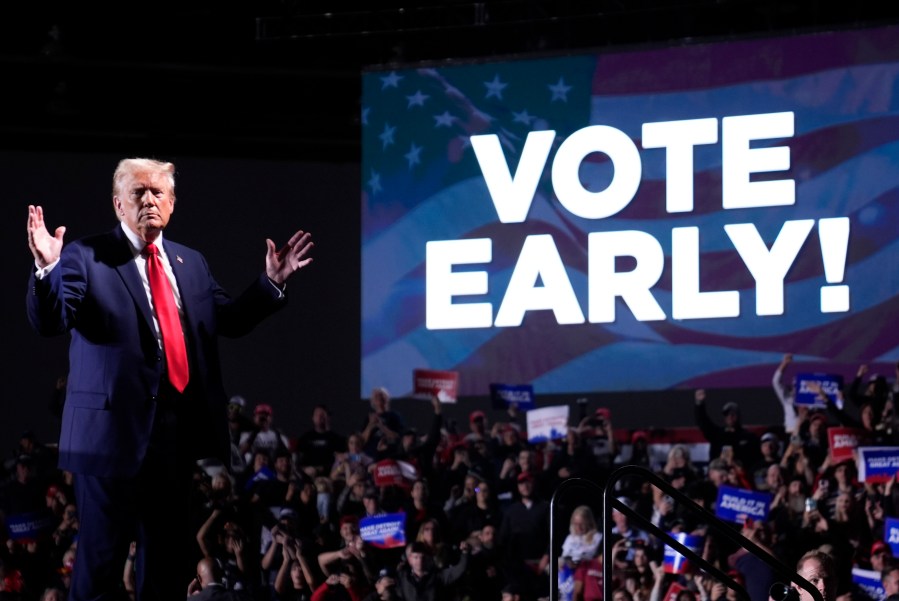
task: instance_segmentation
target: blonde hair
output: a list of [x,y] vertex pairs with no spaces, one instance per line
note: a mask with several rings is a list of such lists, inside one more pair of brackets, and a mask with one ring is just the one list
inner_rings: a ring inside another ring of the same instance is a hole
[[442,534],[439,523],[436,519],[432,518],[420,523],[416,537],[416,542],[425,542],[425,526],[432,526],[433,538],[435,544],[441,543],[442,538]]
[[595,517],[590,507],[586,505],[582,505],[575,508],[571,514],[570,523],[570,533],[575,535],[573,524],[575,517],[580,517],[584,522],[587,532],[585,536],[588,542],[592,542],[593,538],[597,532],[597,527]]
[[173,163],[160,161],[155,159],[145,158],[128,158],[120,161],[113,175],[113,196],[118,195],[119,189],[126,177],[139,170],[151,171],[161,173],[167,176],[169,187],[169,192],[173,199],[175,198],[175,167]]

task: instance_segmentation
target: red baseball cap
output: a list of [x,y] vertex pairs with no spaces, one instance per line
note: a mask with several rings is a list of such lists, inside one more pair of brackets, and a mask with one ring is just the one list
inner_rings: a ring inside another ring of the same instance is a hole
[[271,406],[267,404],[257,404],[253,412],[256,414],[266,413],[264,414],[272,415],[273,411]]
[[872,556],[882,552],[892,555],[892,549],[885,542],[881,540],[876,540],[873,544],[871,548],[870,555]]

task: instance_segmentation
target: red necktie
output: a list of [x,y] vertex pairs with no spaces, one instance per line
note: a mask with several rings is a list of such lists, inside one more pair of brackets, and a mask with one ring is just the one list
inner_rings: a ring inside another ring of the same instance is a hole
[[155,244],[150,243],[146,245],[147,254],[147,276],[162,336],[169,380],[176,390],[183,392],[189,380],[189,368],[183,332],[171,285],[165,273],[163,265],[159,257],[159,251]]

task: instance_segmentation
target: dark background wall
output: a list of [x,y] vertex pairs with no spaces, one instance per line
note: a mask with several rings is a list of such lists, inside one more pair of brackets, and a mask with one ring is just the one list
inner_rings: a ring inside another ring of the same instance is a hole
[[[247,338],[221,341],[226,382],[230,392],[244,395],[251,402],[269,402],[283,415],[323,401],[334,407],[358,399],[358,334],[359,224],[354,212],[346,209],[347,200],[358,193],[358,177],[355,165],[220,158],[206,159],[166,155],[178,168],[176,209],[166,235],[203,251],[221,285],[237,294],[263,269],[266,236],[281,244],[299,227],[312,232],[316,243],[314,263],[289,284],[290,305]],[[5,174],[6,188],[2,222],[3,278],[9,289],[2,299],[7,344],[3,380],[8,384],[0,429],[0,441],[7,441],[32,427],[46,440],[54,437],[46,408],[58,376],[66,372],[67,337],[41,338],[29,328],[24,309],[28,269],[32,262],[24,234],[27,203],[43,204],[49,227],[67,226],[66,241],[118,226],[111,205],[111,176],[120,155],[0,152],[0,170]]]
[[[895,3],[713,0],[609,3],[516,1],[369,5],[284,2],[234,3],[161,0],[150,10],[119,6],[100,17],[67,2],[19,3],[5,7],[0,24],[0,155],[3,276],[4,398],[0,407],[0,455],[5,455],[25,428],[34,429],[44,441],[55,440],[57,423],[48,409],[56,378],[65,373],[66,339],[41,339],[28,328],[23,305],[30,258],[24,233],[27,204],[43,204],[51,226],[66,225],[68,240],[116,226],[110,202],[110,179],[117,160],[125,156],[154,156],[175,162],[178,168],[178,203],[168,236],[202,250],[223,287],[237,293],[263,266],[265,236],[281,243],[297,227],[314,232],[316,262],[290,285],[291,305],[245,339],[222,342],[228,391],[275,406],[277,420],[292,434],[306,429],[313,404],[325,402],[333,409],[337,427],[345,432],[359,426],[367,408],[359,397],[359,70],[420,61],[447,62],[530,53],[563,53],[607,46],[693,43],[697,41],[897,22],[899,7]],[[642,393],[611,395],[589,390],[589,407],[610,406],[617,427],[667,427],[692,424],[692,392]],[[749,423],[780,423],[779,407],[769,389],[715,391],[709,400],[713,408],[732,398],[740,400]],[[414,422],[423,423],[431,408],[421,401],[401,400],[396,405]],[[469,410],[486,406],[486,399],[465,399],[447,412],[464,427]],[[542,405],[574,401],[574,397],[540,398]],[[634,373],[653,369],[651,356]]]

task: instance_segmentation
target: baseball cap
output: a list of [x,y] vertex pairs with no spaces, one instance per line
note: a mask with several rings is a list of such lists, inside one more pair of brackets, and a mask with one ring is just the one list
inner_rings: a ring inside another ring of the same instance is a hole
[[246,400],[242,396],[238,395],[233,395],[229,400],[229,404],[238,406],[242,408],[246,406]]
[[739,407],[736,402],[730,401],[723,406],[722,411],[723,414],[735,413],[739,413]]
[[778,437],[774,433],[770,432],[766,432],[761,438],[761,442],[766,442],[771,441],[776,442],[778,441]]
[[600,407],[595,410],[595,416],[604,418],[606,420],[610,419],[610,410],[604,407]]
[[485,419],[486,421],[486,416],[484,412],[480,410],[475,410],[470,413],[469,417],[469,421],[472,422],[478,419]]
[[255,406],[254,413],[257,414],[261,414],[266,413],[264,414],[272,415],[273,411],[271,406],[263,403],[264,404],[259,404]]
[[380,570],[376,579],[376,582],[381,580],[383,578],[395,578],[394,571],[389,568],[385,567]]
[[517,480],[519,483],[527,481],[533,481],[534,477],[531,473],[527,472],[523,472],[518,475]]
[[872,544],[870,555],[872,556],[882,552],[892,555],[892,549],[885,542],[881,540],[877,540]]

